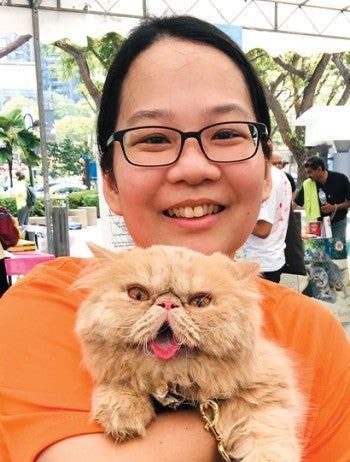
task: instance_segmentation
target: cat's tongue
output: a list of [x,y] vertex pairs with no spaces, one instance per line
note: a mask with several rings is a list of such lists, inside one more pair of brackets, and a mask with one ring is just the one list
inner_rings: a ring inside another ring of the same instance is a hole
[[158,358],[166,360],[166,359],[170,359],[175,356],[180,347],[179,343],[173,338],[171,339],[156,339],[149,342],[149,347],[153,354],[157,356]]

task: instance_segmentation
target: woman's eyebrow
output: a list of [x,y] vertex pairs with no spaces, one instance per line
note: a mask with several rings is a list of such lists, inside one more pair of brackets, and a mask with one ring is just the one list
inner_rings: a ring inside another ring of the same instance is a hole
[[[146,109],[137,111],[130,116],[127,120],[127,124],[136,124],[146,120],[149,121],[166,120],[168,121],[174,118],[174,112],[162,109]],[[205,108],[202,112],[208,115],[227,115],[233,113],[237,114],[237,112],[241,113],[243,117],[250,119],[254,116],[250,111],[238,104],[232,103],[228,103],[226,104],[222,104]]]
[[168,111],[164,110],[154,109],[150,109],[146,110],[140,110],[131,115],[127,120],[127,123],[132,124],[137,123],[143,120],[157,120],[166,119],[168,120],[173,117],[173,114]]
[[231,113],[235,113],[239,112],[245,117],[251,118],[252,117],[252,113],[248,110],[241,106],[241,105],[233,103],[227,103],[229,104],[224,104],[208,108],[207,111],[209,114],[218,115],[225,115]]

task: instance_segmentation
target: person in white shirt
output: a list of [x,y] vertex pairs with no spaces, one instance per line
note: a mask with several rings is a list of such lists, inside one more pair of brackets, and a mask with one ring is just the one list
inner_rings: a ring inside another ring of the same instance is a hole
[[285,263],[285,241],[291,204],[292,192],[290,183],[284,172],[273,166],[271,167],[272,187],[270,197],[262,203],[257,222],[251,234],[244,245],[243,250],[245,259],[249,261],[258,261],[261,266],[261,274],[264,278],[278,283]]

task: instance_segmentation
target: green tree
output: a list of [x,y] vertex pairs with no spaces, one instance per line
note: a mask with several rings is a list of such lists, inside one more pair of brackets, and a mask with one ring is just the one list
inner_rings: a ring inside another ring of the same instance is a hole
[[79,101],[75,102],[69,98],[58,93],[54,91],[53,96],[54,117],[56,121],[62,119],[67,116],[84,117],[89,117],[92,111],[90,106],[85,99],[80,99]]
[[24,112],[30,113],[35,121],[39,118],[38,113],[38,106],[35,100],[21,95],[22,96],[16,96],[8,100],[2,107],[1,114],[7,114],[12,111],[16,109],[20,109]]
[[13,165],[14,155],[18,152],[23,161],[28,165],[29,169],[40,164],[40,157],[35,151],[40,145],[40,138],[30,129],[26,129],[23,117],[20,109],[16,109],[5,115],[0,115],[0,164],[8,162],[11,188],[13,185],[12,171]]
[[79,143],[86,140],[91,140],[95,132],[95,128],[94,119],[83,117],[67,116],[59,120],[57,120],[54,125],[56,142],[60,143],[63,142],[65,138],[70,138],[74,142]]
[[53,45],[63,51],[61,54],[61,61],[55,70],[59,78],[68,79],[80,75],[81,83],[83,84],[81,92],[86,99],[92,102],[94,111],[97,112],[99,108],[104,78],[111,63],[114,57],[125,39],[119,33],[111,32],[98,39],[87,37],[87,46],[79,46],[74,44],[67,39],[54,42]]
[[66,138],[61,142],[48,143],[48,156],[50,175],[55,178],[73,175],[81,175],[82,171],[81,165],[79,161],[82,155],[87,155],[92,159],[92,151],[87,142],[79,143],[74,143],[71,138]]
[[311,151],[305,148],[304,139],[304,127],[295,127],[295,120],[303,113],[315,105],[343,105],[348,102],[350,94],[350,53],[319,54],[308,57],[304,57],[294,52],[287,53],[282,56],[272,57],[264,49],[254,49],[247,54],[249,58],[257,70],[263,82],[268,104],[273,115],[273,130],[272,135],[273,141],[284,143],[292,153],[298,165],[298,175],[299,183],[304,177],[303,163]]

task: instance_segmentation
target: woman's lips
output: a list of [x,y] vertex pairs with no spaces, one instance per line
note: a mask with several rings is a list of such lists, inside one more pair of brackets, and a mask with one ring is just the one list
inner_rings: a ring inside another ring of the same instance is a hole
[[168,209],[163,212],[165,215],[174,218],[200,218],[205,216],[212,215],[216,214],[224,210],[224,207],[221,205],[207,204],[202,205],[198,205],[193,207],[189,206]]

